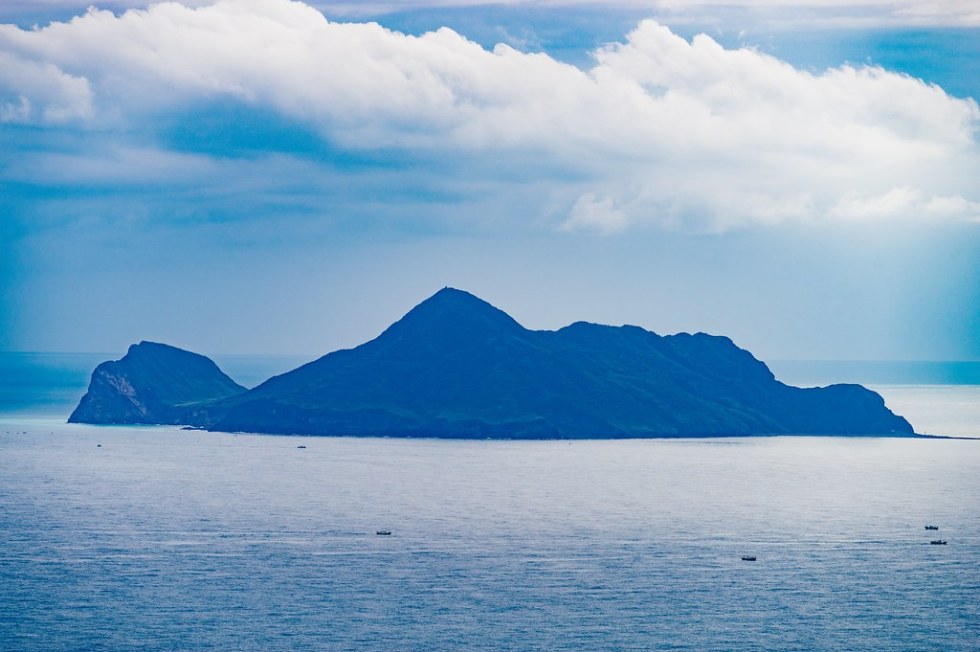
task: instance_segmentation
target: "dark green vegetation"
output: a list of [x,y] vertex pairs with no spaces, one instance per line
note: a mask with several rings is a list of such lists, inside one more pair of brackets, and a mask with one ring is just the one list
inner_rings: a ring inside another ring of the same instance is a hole
[[[223,397],[215,391],[219,377],[231,382],[213,366],[204,375],[195,404],[190,367],[167,373],[163,367],[184,362],[170,347],[161,347],[160,366],[126,367],[153,372],[129,383],[139,390],[123,397],[134,404],[143,393],[172,407],[168,418],[152,421],[153,409],[128,422],[185,423],[213,430],[295,434],[519,438],[602,438],[707,436],[774,434],[912,435],[912,425],[887,409],[879,395],[856,384],[802,389],[779,383],[764,364],[727,338],[702,334],[661,336],[634,326],[612,327],[579,322],[557,331],[528,331],[502,311],[465,292],[445,288],[418,306],[378,337],[354,349],[335,352],[244,392],[232,383]],[[119,383],[98,382],[97,369],[90,390],[71,420],[98,423],[125,422],[86,408],[117,404],[122,398],[91,399],[92,393],[121,392]],[[121,362],[109,364],[125,365],[134,349]],[[157,386],[178,381],[178,387]]]

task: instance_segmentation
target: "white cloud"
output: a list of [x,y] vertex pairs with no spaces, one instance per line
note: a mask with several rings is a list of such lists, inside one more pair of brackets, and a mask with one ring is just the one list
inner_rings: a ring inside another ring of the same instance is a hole
[[722,230],[747,224],[807,220],[910,216],[909,212],[947,219],[976,219],[980,193],[974,172],[980,168],[980,110],[974,101],[951,98],[938,87],[876,68],[841,67],[816,75],[750,49],[727,50],[704,34],[688,42],[652,20],[641,23],[624,41],[597,51],[595,68],[584,71],[541,54],[526,54],[502,44],[489,51],[446,28],[415,38],[372,24],[330,22],[311,6],[285,0],[245,0],[195,8],[171,2],[119,15],[94,10],[71,21],[33,30],[0,25],[0,114],[0,120],[72,124],[113,134],[203,101],[228,98],[306,122],[333,143],[348,149],[401,148],[422,157],[482,157],[484,168],[520,168],[536,179],[551,178],[556,190],[536,210],[553,211],[554,225],[614,232],[639,222],[657,222],[671,227]]
[[868,195],[854,192],[846,194],[830,212],[834,217],[846,219],[884,219],[899,215],[938,219],[953,217],[965,217],[974,221],[980,221],[980,202],[972,202],[959,195],[924,197],[922,191],[908,187],[898,187],[878,195]]
[[573,231],[577,230],[596,231],[602,233],[614,233],[622,230],[628,225],[628,219],[625,213],[615,205],[614,200],[608,197],[598,198],[592,193],[586,193],[577,199],[566,220],[561,226],[562,230]]
[[897,21],[903,24],[928,25],[980,26],[980,4],[972,0],[933,0],[929,2],[906,2],[896,3],[894,11]]
[[0,51],[0,92],[8,90],[9,94],[0,95],[0,123],[28,123],[37,122],[51,124],[88,120],[92,114],[92,92],[87,79],[67,74],[50,62],[22,58],[12,53]]
[[783,26],[826,27],[831,26],[844,27],[949,26],[959,27],[980,26],[980,8],[974,0],[933,0],[926,2],[918,0],[797,0],[790,2],[783,0],[658,0],[652,4],[658,18],[672,24],[688,23],[693,24],[717,23],[724,17],[730,18],[734,12],[741,12],[741,17],[758,23]]

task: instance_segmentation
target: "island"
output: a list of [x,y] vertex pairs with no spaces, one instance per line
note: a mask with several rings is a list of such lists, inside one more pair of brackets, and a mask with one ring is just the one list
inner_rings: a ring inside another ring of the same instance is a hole
[[162,344],[145,342],[132,346],[121,360],[100,364],[93,373],[90,388],[68,420],[75,423],[184,425],[213,431],[305,435],[528,439],[589,439],[790,435],[915,436],[910,422],[888,410],[880,395],[854,383],[802,389],[779,382],[765,364],[724,336],[683,333],[663,336],[636,326],[617,327],[578,322],[555,331],[528,330],[507,314],[466,291],[446,287],[418,305],[374,339],[355,348],[336,351],[249,389],[237,385],[208,358]]

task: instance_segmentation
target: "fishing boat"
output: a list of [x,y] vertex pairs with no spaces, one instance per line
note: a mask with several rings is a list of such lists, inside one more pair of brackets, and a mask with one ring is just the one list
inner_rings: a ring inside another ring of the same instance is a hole
[[375,532],[377,536],[389,536],[393,533],[389,530],[379,530]]
[[744,561],[756,561],[757,557],[753,555],[742,555],[741,558]]
[[947,541],[943,539],[937,539],[935,540],[931,540],[930,543],[932,545],[946,545]]
[[925,525],[925,530],[938,530],[939,528],[939,526],[935,525]]

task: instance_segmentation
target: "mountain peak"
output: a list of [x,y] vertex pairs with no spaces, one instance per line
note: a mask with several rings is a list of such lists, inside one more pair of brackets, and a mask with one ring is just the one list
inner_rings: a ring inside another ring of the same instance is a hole
[[465,291],[449,287],[444,287],[409,311],[404,317],[386,330],[381,337],[386,338],[426,335],[474,337],[514,334],[526,331],[523,327],[506,313],[487,302]]
[[469,301],[473,302],[486,303],[486,302],[467,291],[445,285],[444,287],[428,298],[421,303],[438,302],[464,302]]
[[171,345],[154,342],[146,340],[143,340],[136,344],[133,344],[128,348],[127,355],[139,355],[170,354],[199,356],[198,354],[187,351]]

